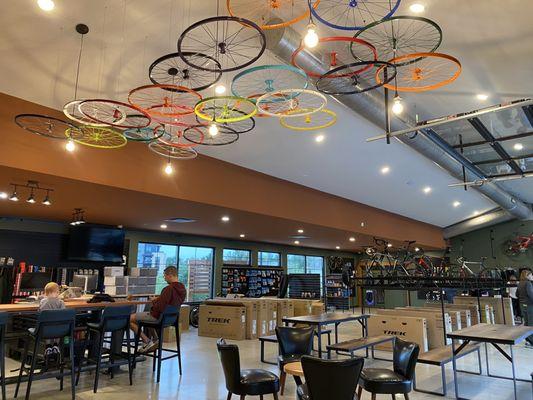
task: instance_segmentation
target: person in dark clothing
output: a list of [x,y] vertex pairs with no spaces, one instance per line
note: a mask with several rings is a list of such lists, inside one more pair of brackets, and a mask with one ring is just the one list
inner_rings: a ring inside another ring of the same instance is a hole
[[[523,270],[520,276],[520,280],[517,291],[519,300],[522,306],[526,310],[523,314],[524,318],[524,322],[526,326],[533,326],[533,273],[528,270]],[[533,347],[533,334],[527,338],[526,346]]]
[[[168,266],[164,271],[164,278],[168,285],[164,288],[159,296],[152,301],[150,312],[141,312],[133,314],[130,319],[130,327],[136,334],[138,331],[138,321],[154,322],[158,320],[158,319],[165,309],[167,305],[171,305],[179,307],[185,301],[186,295],[186,289],[184,285],[178,281],[178,277],[177,268],[174,266]],[[141,348],[140,352],[151,352],[158,348],[158,339],[150,340],[145,334],[141,332],[140,336],[145,345]]]

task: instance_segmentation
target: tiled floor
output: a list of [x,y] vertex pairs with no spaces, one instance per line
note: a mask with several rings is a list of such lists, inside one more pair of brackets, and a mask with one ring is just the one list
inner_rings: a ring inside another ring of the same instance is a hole
[[[97,399],[101,400],[122,399],[134,400],[147,399],[181,399],[185,400],[200,399],[214,400],[225,399],[227,394],[221,369],[216,350],[216,339],[199,337],[195,329],[183,334],[183,377],[179,377],[176,359],[163,363],[161,383],[155,385],[150,363],[140,364],[135,372],[133,386],[128,386],[127,373],[121,373],[111,380],[106,376],[101,377],[98,395],[92,393],[92,374],[83,374],[77,390],[77,399]],[[482,376],[460,374],[460,392],[462,396],[476,400],[500,400],[513,399],[512,381],[498,379]],[[65,381],[65,392],[59,392],[59,383],[54,379],[43,381],[36,381],[32,387],[32,399],[52,399],[56,400],[69,399],[69,380]],[[255,340],[238,342],[241,355],[241,364],[243,368],[265,368],[277,373],[277,366],[259,363],[259,343]],[[440,370],[436,367],[421,365],[417,367],[418,384],[426,389],[440,390]],[[523,378],[528,378],[533,369],[533,350],[520,345],[516,350],[518,375]],[[509,376],[511,372],[510,364],[495,350],[490,350],[491,372]],[[532,400],[532,384],[520,382],[518,388],[520,400]],[[476,369],[478,359],[473,355],[465,358],[458,363],[462,369]],[[360,330],[347,325],[341,327],[341,340],[357,336]],[[293,380],[288,378],[285,395],[279,399],[295,400],[295,389]],[[414,392],[410,396],[412,400],[437,399],[442,397]],[[448,398],[454,398],[451,366],[447,369],[448,377]],[[274,361],[276,354],[275,345],[266,343],[266,353],[268,358]],[[365,366],[389,367],[390,363],[382,361],[365,361]],[[19,366],[13,362],[8,362],[8,371]],[[12,398],[14,387],[8,386],[8,397]],[[390,400],[390,396],[382,395],[377,398]],[[362,400],[367,400],[371,397],[366,392]],[[24,396],[25,384],[19,397]],[[380,352],[380,356],[385,357],[389,354]],[[250,396],[251,400],[258,399]]]

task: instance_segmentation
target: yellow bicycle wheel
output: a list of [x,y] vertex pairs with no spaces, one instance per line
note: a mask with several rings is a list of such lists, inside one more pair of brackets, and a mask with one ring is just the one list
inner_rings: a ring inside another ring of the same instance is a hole
[[127,144],[127,140],[122,133],[109,128],[89,125],[85,125],[75,129],[67,129],[65,133],[67,137],[79,144],[95,148],[106,149],[114,149],[122,147]]
[[202,119],[219,123],[227,123],[238,122],[252,117],[258,112],[255,104],[252,100],[245,98],[233,96],[221,96],[219,97],[212,97],[201,100],[196,105],[194,111],[198,117]]
[[[292,130],[303,131],[309,131],[321,129],[324,129],[336,123],[337,119],[336,113],[330,110],[322,109],[323,110],[302,116],[294,117],[288,117],[284,116],[280,118],[280,124],[284,127]],[[302,110],[288,111],[288,114],[290,116],[291,112],[298,112]]]

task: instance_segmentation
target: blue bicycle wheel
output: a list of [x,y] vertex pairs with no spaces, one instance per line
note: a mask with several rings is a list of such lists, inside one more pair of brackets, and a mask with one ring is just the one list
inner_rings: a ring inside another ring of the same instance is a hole
[[[308,85],[308,78],[306,73],[299,68],[288,65],[263,65],[250,68],[237,74],[232,81],[231,86],[231,91],[234,96],[252,99],[253,101],[264,94],[281,90],[294,89],[306,89]],[[298,95],[296,90],[295,95]]]
[[400,0],[325,0],[315,1],[311,5],[310,9],[314,17],[322,23],[333,28],[343,30],[360,30],[364,28],[369,24],[377,22],[390,17],[395,13],[400,4]]

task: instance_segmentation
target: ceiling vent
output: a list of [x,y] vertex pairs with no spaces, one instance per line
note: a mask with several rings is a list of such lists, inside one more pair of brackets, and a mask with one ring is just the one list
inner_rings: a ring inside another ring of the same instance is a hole
[[302,240],[311,238],[309,236],[301,235],[294,235],[289,237],[292,239],[295,239]]
[[188,218],[176,217],[178,218],[173,218],[165,220],[168,222],[179,223],[189,223],[196,222],[196,220]]

